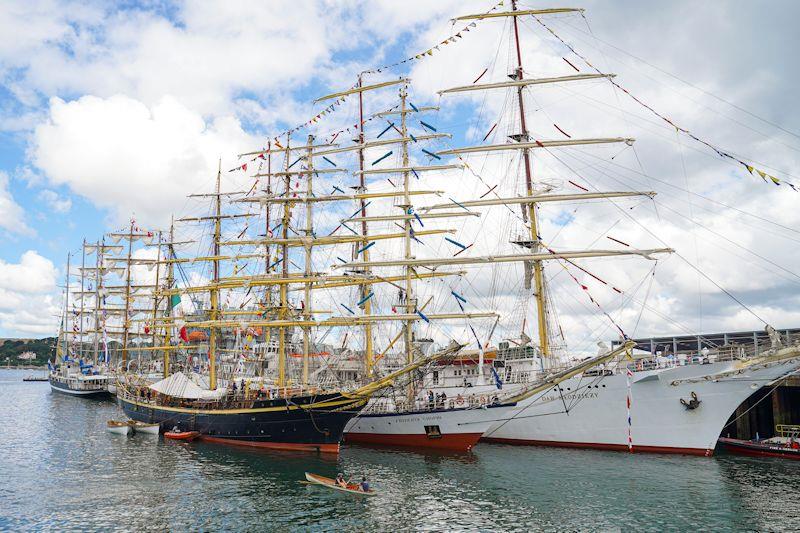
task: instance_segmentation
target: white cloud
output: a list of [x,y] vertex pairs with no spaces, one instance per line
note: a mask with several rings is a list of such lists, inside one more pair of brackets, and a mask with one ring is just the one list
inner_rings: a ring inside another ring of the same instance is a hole
[[68,198],[62,197],[57,193],[49,189],[43,189],[39,194],[39,198],[53,211],[57,213],[65,213],[69,212],[72,206],[72,200]]
[[38,336],[55,335],[61,310],[57,286],[58,271],[50,260],[29,249],[22,255],[18,263],[11,263],[0,260],[0,329],[18,335],[28,334]]
[[257,140],[243,132],[236,119],[219,118],[207,123],[196,113],[188,109],[173,98],[167,96],[151,108],[131,98],[119,95],[105,99],[89,96],[70,102],[52,98],[49,121],[37,127],[33,135],[32,156],[35,164],[54,185],[66,185],[74,192],[111,212],[117,222],[128,220],[133,213],[142,225],[165,227],[171,213],[181,213],[187,204],[186,193],[209,191],[216,174],[219,156],[223,158],[224,188],[238,176],[228,174],[227,169],[237,164],[233,155],[243,146],[254,146]]
[[0,171],[0,227],[9,233],[13,234],[29,236],[34,234],[33,229],[28,226],[25,221],[25,211],[14,199],[9,187],[9,176],[4,172]]

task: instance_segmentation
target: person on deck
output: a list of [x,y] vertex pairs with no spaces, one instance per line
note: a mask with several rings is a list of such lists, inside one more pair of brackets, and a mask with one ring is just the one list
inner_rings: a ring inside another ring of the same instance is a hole
[[429,390],[428,395],[428,400],[429,408],[432,409],[434,408],[434,394],[432,390]]

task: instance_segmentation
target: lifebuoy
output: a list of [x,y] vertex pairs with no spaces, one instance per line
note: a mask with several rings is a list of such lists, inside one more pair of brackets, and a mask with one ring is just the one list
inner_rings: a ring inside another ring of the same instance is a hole
[[463,397],[460,395],[458,395],[456,399],[456,404],[460,406],[463,405],[464,401]]

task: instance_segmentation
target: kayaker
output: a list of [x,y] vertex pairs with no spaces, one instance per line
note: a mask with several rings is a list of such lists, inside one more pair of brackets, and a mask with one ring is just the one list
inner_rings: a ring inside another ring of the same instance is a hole
[[344,477],[343,473],[338,473],[336,479],[336,484],[344,488],[347,488],[347,483]]
[[361,490],[364,492],[369,492],[370,488],[369,482],[367,480],[365,476],[363,476],[360,485]]

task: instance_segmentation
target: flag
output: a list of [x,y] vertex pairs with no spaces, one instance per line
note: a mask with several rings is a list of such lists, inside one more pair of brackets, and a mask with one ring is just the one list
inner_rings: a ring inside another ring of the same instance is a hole
[[188,335],[187,330],[185,325],[181,327],[179,332],[180,336],[180,337],[184,342],[188,342]]
[[489,367],[491,368],[491,372],[495,382],[497,389],[502,389],[503,383],[495,368],[493,367]]

